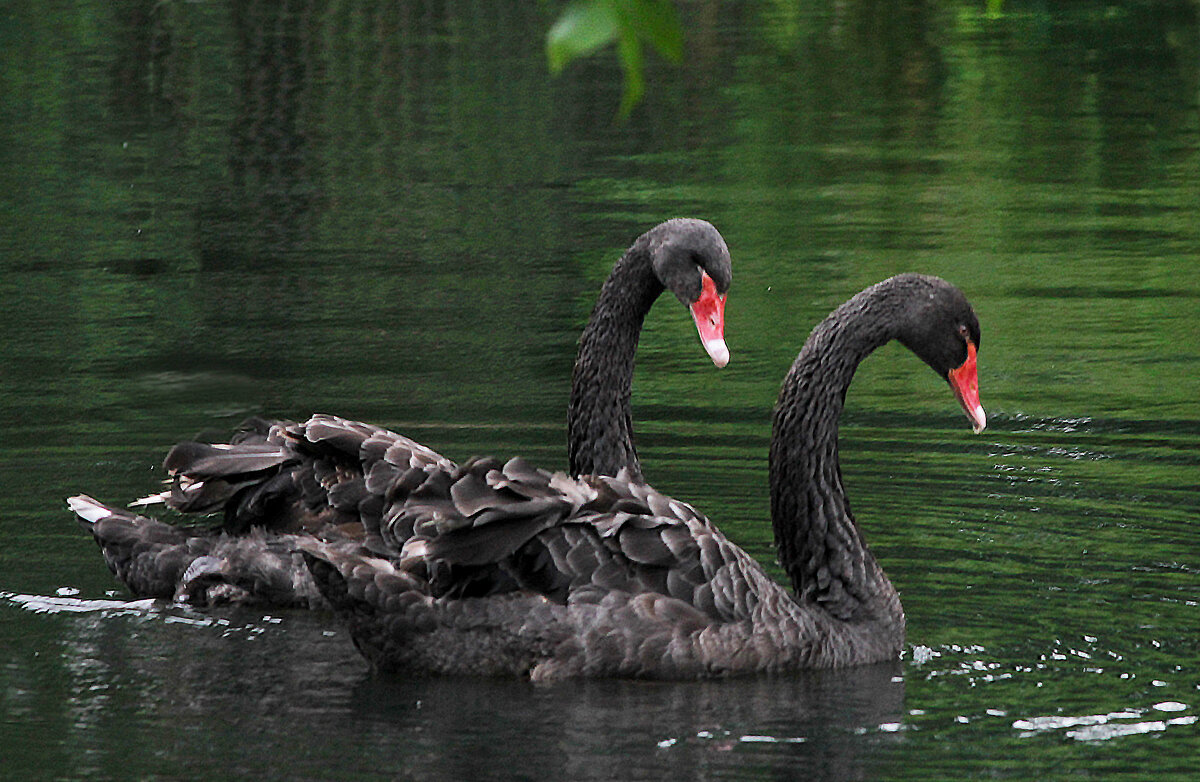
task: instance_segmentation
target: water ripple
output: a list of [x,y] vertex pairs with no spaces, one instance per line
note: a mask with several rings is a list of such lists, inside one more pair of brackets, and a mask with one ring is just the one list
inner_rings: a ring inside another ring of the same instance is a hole
[[22,594],[0,591],[0,599],[11,603],[23,609],[39,614],[82,613],[105,611],[115,611],[123,613],[144,613],[158,610],[155,599],[147,599],[135,601],[128,601],[105,599],[85,599],[62,595],[54,596]]
[[1149,709],[1130,709],[1102,714],[1071,716],[1043,716],[1015,720],[1011,726],[1020,732],[1020,737],[1029,737],[1061,729],[1068,738],[1080,741],[1103,741],[1124,736],[1166,731],[1167,727],[1196,724],[1198,715],[1187,715],[1165,719],[1142,719],[1151,711],[1168,713],[1187,710],[1188,705],[1174,701],[1165,701],[1154,705]]

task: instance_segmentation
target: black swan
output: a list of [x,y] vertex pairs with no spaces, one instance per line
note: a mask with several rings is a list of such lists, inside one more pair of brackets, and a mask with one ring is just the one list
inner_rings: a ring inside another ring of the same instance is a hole
[[[135,595],[202,604],[240,602],[308,606],[324,605],[295,546],[309,537],[354,549],[362,544],[364,523],[377,525],[385,506],[384,492],[395,474],[414,468],[450,473],[457,465],[423,445],[379,427],[327,415],[315,415],[303,423],[251,419],[228,444],[179,443],[163,462],[171,481],[170,489],[134,504],[164,502],[181,512],[224,512],[221,528],[201,531],[170,525],[101,503],[83,494],[69,499],[67,503],[98,543],[109,567]],[[617,262],[603,287],[579,343],[568,413],[569,469],[572,475],[625,473],[640,478],[641,470],[632,437],[630,395],[635,351],[645,315],[662,292],[669,289],[690,310],[705,350],[719,368],[730,358],[724,340],[724,305],[731,278],[731,260],[723,237],[709,222],[693,219],[673,219],[656,226],[639,237]]]
[[963,293],[939,278],[906,273],[870,287],[843,304],[814,329],[782,385],[775,411],[770,453],[771,509],[780,562],[795,587],[791,595],[698,511],[626,476],[573,478],[536,469],[522,461],[473,460],[455,469],[417,466],[392,479],[389,507],[367,535],[386,556],[342,552],[314,541],[303,546],[317,585],[346,624],[356,645],[374,667],[401,671],[525,676],[538,681],[580,676],[680,678],[844,666],[896,659],[903,645],[905,618],[897,593],[869,550],[849,509],[838,462],[838,420],[856,367],[874,349],[897,338],[948,381],[977,433],[986,425],[978,394],[976,354],[980,336],[978,320]]

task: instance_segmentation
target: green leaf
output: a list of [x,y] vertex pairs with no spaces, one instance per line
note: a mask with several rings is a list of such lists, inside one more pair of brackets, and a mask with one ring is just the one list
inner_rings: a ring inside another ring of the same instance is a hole
[[640,37],[647,41],[665,58],[676,63],[682,62],[683,53],[683,40],[682,29],[676,8],[672,0],[633,0],[631,10],[632,19]]
[[618,53],[624,73],[624,83],[619,115],[623,119],[628,118],[632,110],[640,100],[644,92],[645,86],[643,67],[642,47],[637,35],[633,30],[627,28],[622,30],[622,34],[618,42]]
[[618,116],[626,119],[643,95],[645,88],[643,42],[651,46],[665,58],[676,63],[681,62],[683,55],[683,34],[674,0],[573,0],[547,33],[547,55],[551,72],[558,75],[572,60],[591,54],[601,47],[616,42],[617,55],[624,74],[622,98]]
[[557,74],[572,60],[589,54],[601,47],[618,39],[620,28],[619,16],[612,0],[578,0],[568,7],[551,28],[547,36],[547,54],[551,72]]

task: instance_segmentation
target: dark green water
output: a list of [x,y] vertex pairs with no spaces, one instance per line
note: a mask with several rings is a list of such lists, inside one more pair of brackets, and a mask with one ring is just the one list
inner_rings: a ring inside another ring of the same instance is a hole
[[[614,123],[620,69],[606,56],[548,78],[541,42],[554,10],[537,3],[377,4],[7,3],[0,12],[0,746],[4,777],[69,779],[261,776],[284,778],[754,779],[1191,778],[1200,745],[1200,347],[1200,9],[1193,2],[1002,4],[838,2],[685,3],[688,61],[676,70],[650,58],[648,97],[627,124]],[[227,432],[246,416],[331,412],[396,427],[452,457],[523,454],[545,467],[565,468],[565,407],[576,338],[612,260],[641,230],[675,215],[707,217],[725,233],[736,269],[726,320],[732,363],[718,372],[702,354],[685,312],[666,299],[650,314],[639,352],[634,407],[643,464],[653,484],[700,507],[762,561],[772,560],[765,485],[769,414],[779,382],[811,326],[850,294],[900,270],[941,274],[967,291],[984,325],[979,375],[990,428],[974,437],[946,387],[901,347],[884,348],[863,365],[850,392],[842,432],[843,468],[859,522],[905,600],[910,645],[896,666],[769,680],[666,684],[590,682],[543,688],[512,682],[372,677],[330,616],[241,610],[212,614],[132,607],[62,503],[75,491],[124,502],[155,488],[166,446],[201,432]]]

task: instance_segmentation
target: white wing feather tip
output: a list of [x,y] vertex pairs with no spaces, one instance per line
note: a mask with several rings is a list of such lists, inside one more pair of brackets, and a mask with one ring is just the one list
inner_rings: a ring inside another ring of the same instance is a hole
[[111,515],[110,511],[91,498],[84,495],[78,495],[68,499],[67,504],[74,513],[86,521],[93,524]]
[[165,503],[170,495],[170,491],[149,495],[135,500],[128,504],[130,508],[147,506],[155,504]]

